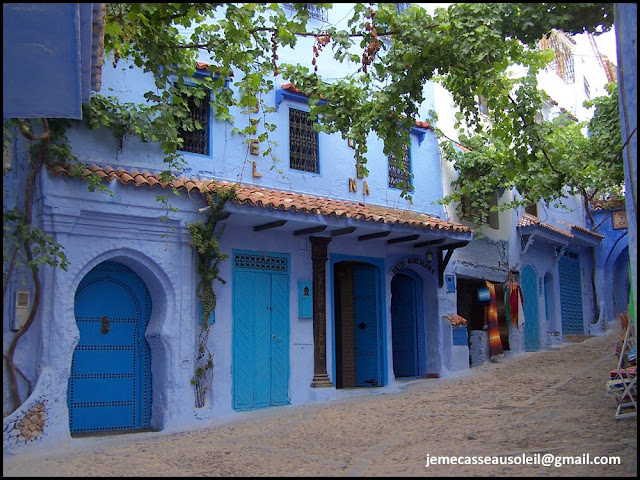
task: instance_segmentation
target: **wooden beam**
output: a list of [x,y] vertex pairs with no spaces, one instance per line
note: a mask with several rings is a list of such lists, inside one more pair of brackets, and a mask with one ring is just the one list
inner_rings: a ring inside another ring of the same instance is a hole
[[419,248],[426,247],[443,243],[445,242],[445,238],[441,238],[441,239],[432,240],[415,243],[413,246],[415,248]]
[[412,241],[418,239],[420,235],[418,234],[408,236],[395,238],[387,241],[387,244],[392,244],[404,242],[408,241]]
[[257,225],[253,227],[253,231],[255,232],[278,227],[282,226],[287,223],[287,220],[279,220],[277,221],[276,221],[260,225]]
[[385,237],[387,236],[392,232],[388,231],[384,231],[375,233],[372,234],[362,235],[358,237],[358,241],[363,241],[372,239]]
[[467,241],[457,242],[459,243],[450,244],[438,247],[439,250],[447,250],[459,248],[466,246],[469,242]]
[[[465,246],[470,242],[464,241],[453,244],[443,246],[438,248],[438,267],[439,287],[442,288],[444,284],[444,279],[443,275],[446,268],[455,249],[460,248]],[[441,251],[448,250],[444,258],[441,258]]]
[[353,227],[348,227],[331,231],[331,236],[335,236],[347,234],[354,232],[357,228],[352,226]]
[[324,231],[327,227],[326,225],[318,225],[320,226],[311,227],[299,230],[294,231],[293,234],[294,236],[298,236],[316,233]]

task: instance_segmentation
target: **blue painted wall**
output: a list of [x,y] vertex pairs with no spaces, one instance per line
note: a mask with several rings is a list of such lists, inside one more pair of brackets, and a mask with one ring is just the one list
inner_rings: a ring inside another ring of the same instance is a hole
[[92,47],[92,16],[93,4],[71,3],[3,3],[3,118],[82,118],[81,103],[89,100],[91,89]]
[[626,183],[626,206],[629,234],[629,255],[632,260],[632,286],[633,284],[636,334],[637,335],[637,198],[637,99],[637,3],[615,3],[615,17],[618,58],[618,85],[620,97],[621,127],[622,141],[624,145],[629,138],[628,146],[623,153]]
[[628,261],[631,254],[630,235],[628,229],[613,229],[612,212],[621,210],[617,208],[592,211],[595,223],[598,227],[597,232],[605,237],[596,249],[596,260],[597,268],[596,272],[597,284],[600,288],[599,295],[599,300],[604,302],[604,319],[609,325],[620,312],[620,306],[628,300],[628,292],[623,292],[625,285],[629,285]]

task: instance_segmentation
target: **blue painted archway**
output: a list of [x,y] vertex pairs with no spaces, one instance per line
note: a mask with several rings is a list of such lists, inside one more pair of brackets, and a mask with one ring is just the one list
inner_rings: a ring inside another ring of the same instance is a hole
[[540,349],[539,315],[537,285],[537,277],[535,271],[531,266],[527,265],[521,270],[521,282],[524,301],[523,305],[525,316],[524,335],[525,351],[536,351]]
[[112,261],[105,261],[93,268],[81,281],[75,295],[74,306],[76,322],[80,333],[80,338],[73,354],[67,399],[69,411],[70,433],[78,433],[141,429],[150,427],[152,395],[151,388],[151,352],[144,335],[151,314],[151,299],[145,284],[139,276],[125,265]]

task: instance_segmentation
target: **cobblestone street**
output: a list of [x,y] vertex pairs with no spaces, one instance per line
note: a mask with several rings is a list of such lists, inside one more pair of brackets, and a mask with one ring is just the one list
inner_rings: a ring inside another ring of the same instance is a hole
[[[637,477],[637,418],[615,419],[616,401],[605,388],[609,372],[617,364],[614,352],[621,328],[618,323],[604,336],[587,338],[580,342],[567,343],[551,350],[512,356],[474,368],[455,378],[411,380],[400,393],[355,396],[339,401],[299,407],[280,407],[239,415],[237,420],[223,424],[209,424],[206,428],[172,433],[160,432],[76,439],[53,452],[4,457],[3,476],[549,476]],[[555,466],[507,464],[506,459],[536,454],[578,458],[609,456],[620,457],[620,465],[573,465]],[[495,457],[501,465],[424,465],[436,456]]]

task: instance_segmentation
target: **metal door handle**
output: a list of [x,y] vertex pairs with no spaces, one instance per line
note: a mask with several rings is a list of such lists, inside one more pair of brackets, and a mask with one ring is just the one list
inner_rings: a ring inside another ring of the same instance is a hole
[[107,316],[103,316],[101,320],[102,324],[101,328],[101,332],[106,335],[109,331],[111,326],[109,320]]

